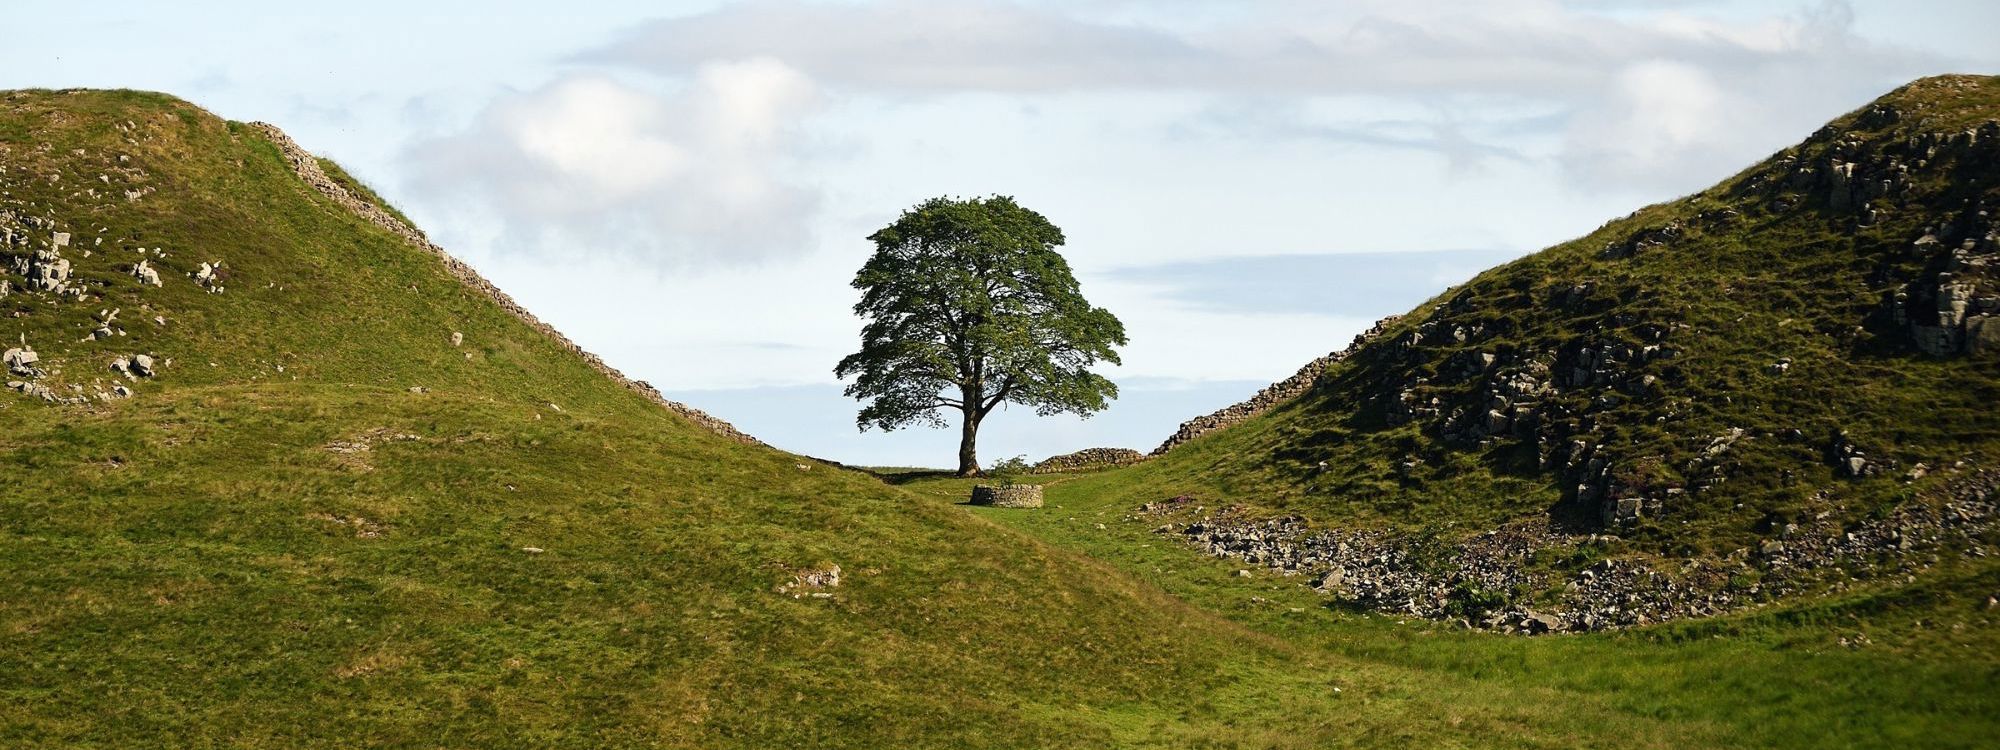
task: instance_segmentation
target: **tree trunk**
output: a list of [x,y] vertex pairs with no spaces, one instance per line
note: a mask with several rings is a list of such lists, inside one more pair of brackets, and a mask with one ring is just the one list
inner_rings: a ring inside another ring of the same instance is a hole
[[958,475],[962,477],[972,477],[980,474],[980,468],[976,454],[976,441],[979,419],[976,409],[965,409],[962,415],[963,420],[959,453]]

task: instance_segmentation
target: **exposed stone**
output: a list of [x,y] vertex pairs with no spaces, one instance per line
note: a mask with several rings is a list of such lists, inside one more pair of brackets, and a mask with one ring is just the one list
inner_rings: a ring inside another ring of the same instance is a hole
[[201,263],[196,270],[190,274],[197,284],[210,293],[222,293],[224,289],[223,282],[226,274],[220,261]]
[[[1841,590],[1861,579],[1904,575],[1936,563],[1940,552],[1959,548],[1972,557],[1993,554],[1992,532],[2000,528],[2000,471],[1970,472],[1882,516],[1847,525],[1825,518],[1788,523],[1774,531],[1785,538],[1761,540],[1755,554],[1681,559],[1661,571],[1662,561],[1644,557],[1610,557],[1576,570],[1552,570],[1541,552],[1573,553],[1579,545],[1608,544],[1616,537],[1566,533],[1546,519],[1524,520],[1440,546],[1435,538],[1423,533],[1314,527],[1298,517],[1250,518],[1234,507],[1206,513],[1194,498],[1184,496],[1140,506],[1139,514],[1168,522],[1155,529],[1212,556],[1249,563],[1283,576],[1294,576],[1318,591],[1373,610],[1443,620],[1459,620],[1476,627],[1520,634],[1611,629],[1736,611],[1795,593]],[[1744,588],[1739,574],[1752,565],[1762,571],[1756,584]]]
[[1966,349],[1969,353],[1978,354],[1993,352],[2000,352],[2000,316],[1986,315],[1968,317],[1965,326]]
[[995,486],[980,485],[973,488],[969,504],[976,505],[1009,508],[1039,508],[1043,506],[1043,493],[1041,485],[1011,484]]
[[1606,526],[1615,526],[1627,524],[1637,520],[1640,516],[1642,505],[1641,497],[1620,497],[1608,500],[1604,506],[1603,521]]
[[54,392],[39,383],[19,381],[9,381],[6,387],[20,392],[31,397],[40,398],[45,401],[53,402],[59,400]]
[[1610,242],[1600,249],[1599,257],[1605,259],[1621,259],[1631,257],[1642,252],[1666,246],[1680,238],[1683,234],[1681,226],[1676,223],[1670,223],[1659,227],[1643,229],[1629,236],[1623,240]]
[[1135,450],[1124,448],[1089,448],[1071,453],[1051,457],[1036,464],[1031,469],[1032,473],[1052,473],[1091,470],[1133,464],[1144,460],[1148,457]]
[[1176,446],[1212,431],[1224,428],[1263,414],[1279,404],[1307,393],[1329,367],[1351,355],[1383,332],[1384,328],[1397,320],[1399,316],[1391,316],[1376,322],[1368,331],[1357,336],[1345,350],[1332,353],[1308,363],[1289,378],[1267,387],[1245,401],[1183,423],[1176,432],[1151,452],[1152,457],[1160,455]]
[[27,254],[13,257],[11,265],[13,271],[26,277],[24,288],[30,291],[61,293],[68,291],[72,266],[70,261],[64,258],[53,248],[35,249]]
[[99,311],[93,316],[97,325],[83,341],[90,341],[101,340],[124,335],[123,329],[115,326],[120,309],[104,309]]
[[462,333],[454,331],[450,335],[450,339],[452,346],[457,347],[462,345],[464,338]]
[[26,345],[24,341],[21,347],[7,349],[4,354],[0,354],[0,362],[4,362],[9,374],[20,377],[29,378],[38,378],[44,375],[44,371],[35,366],[40,362],[39,356],[34,350]]
[[162,282],[157,270],[150,267],[149,261],[141,259],[131,270],[131,275],[143,284],[156,287],[162,286]]
[[778,586],[778,593],[787,594],[795,598],[825,598],[832,595],[824,590],[840,587],[842,580],[842,568],[836,564],[828,564],[824,566],[808,568],[793,571],[791,580]]

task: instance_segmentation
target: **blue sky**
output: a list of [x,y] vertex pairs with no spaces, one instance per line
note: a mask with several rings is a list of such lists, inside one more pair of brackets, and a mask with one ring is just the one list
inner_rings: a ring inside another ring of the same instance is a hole
[[998,412],[984,432],[983,457],[1039,456],[1097,445],[1151,448],[1181,420],[1236,400],[1482,268],[1586,232],[1608,219],[1706,186],[1912,77],[1943,72],[2000,73],[2000,6],[1990,2],[1750,2],[1559,0],[1293,2],[905,0],[891,2],[481,3],[348,2],[335,11],[271,12],[269,3],[10,2],[12,36],[0,52],[0,87],[128,87],[172,92],[232,119],[271,121],[370,182],[460,257],[607,361],[782,447],[858,464],[948,465],[956,432],[857,433],[830,369],[857,341],[849,278],[871,249],[862,238],[923,197],[1008,193],[1063,226],[1084,292],[1125,319],[1132,339],[1123,366],[1108,371],[1125,395],[1090,421]]

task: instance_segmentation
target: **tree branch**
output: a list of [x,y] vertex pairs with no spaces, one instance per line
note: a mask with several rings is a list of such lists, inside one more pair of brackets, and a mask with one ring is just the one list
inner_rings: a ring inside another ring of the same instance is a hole
[[979,407],[978,414],[982,418],[995,407],[1006,399],[1014,390],[1016,382],[1011,375],[1004,380],[1000,389],[989,399],[983,401]]

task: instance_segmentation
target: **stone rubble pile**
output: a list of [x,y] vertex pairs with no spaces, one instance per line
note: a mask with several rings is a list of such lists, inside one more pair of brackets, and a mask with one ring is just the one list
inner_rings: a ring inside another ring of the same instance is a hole
[[[48,243],[11,257],[9,267],[12,272],[24,277],[23,290],[46,292],[59,296],[81,296],[81,289],[72,288],[69,282],[73,264],[60,253],[70,243],[71,235],[65,232],[52,232]],[[44,226],[51,223],[34,216],[21,218],[22,223],[30,227]],[[8,234],[9,244],[18,247],[26,244],[27,234]]]
[[119,357],[113,360],[110,366],[111,370],[127,377],[144,378],[154,377],[156,364],[154,358],[145,354],[136,354],[129,357]]
[[1846,590],[1861,581],[1913,574],[1934,565],[1941,555],[1984,557],[1997,553],[1992,536],[2000,525],[2000,471],[1970,472],[1943,486],[1941,502],[1910,502],[1885,517],[1842,527],[1822,515],[1803,523],[1777,523],[1756,550],[1743,549],[1719,559],[1691,559],[1669,568],[1638,559],[1598,559],[1571,572],[1537,562],[1539,556],[1562,557],[1617,541],[1613,536],[1563,534],[1542,521],[1518,523],[1466,539],[1449,541],[1407,532],[1314,528],[1296,516],[1255,520],[1233,507],[1210,513],[1187,497],[1141,506],[1139,516],[1170,521],[1154,530],[1213,556],[1240,561],[1301,582],[1342,601],[1371,610],[1410,615],[1512,633],[1605,630],[1738,611],[1796,594]]
[[4,362],[9,375],[27,378],[40,378],[46,373],[37,366],[40,361],[39,355],[27,344],[24,336],[19,347],[10,348],[0,355],[0,362]]
[[837,564],[828,564],[823,566],[800,569],[792,572],[791,580],[778,586],[776,592],[796,598],[830,598],[834,595],[828,590],[839,587],[842,582],[842,568]]
[[[62,216],[98,215],[117,207],[117,192],[99,192],[99,186],[123,187],[126,202],[151,193],[148,174],[131,164],[131,156],[73,149],[56,162],[36,162],[32,153],[24,163],[8,145],[0,143],[0,298],[10,298],[9,315],[14,318],[50,316],[53,324],[66,325],[89,309],[71,305],[129,291],[136,295],[164,285],[161,264],[167,258],[163,249],[122,245],[137,237],[118,238],[109,226],[66,224]],[[151,355],[118,356],[113,371],[120,379],[96,378],[65,382],[63,363],[83,354],[76,346],[55,346],[40,353],[27,346],[23,336],[22,345],[8,351],[6,388],[57,405],[130,398],[135,379],[158,375]],[[76,343],[85,346],[128,335],[120,321],[121,308],[105,306],[77,323],[85,333]],[[99,276],[79,269],[108,244],[128,247],[140,256],[135,264],[114,266],[116,275]],[[25,181],[67,186],[65,175],[83,179],[59,204],[43,203],[22,189]],[[143,127],[124,122],[116,127],[129,144],[140,144]],[[72,368],[69,373],[104,372],[96,367]],[[152,320],[163,325],[165,316],[153,315]]]

